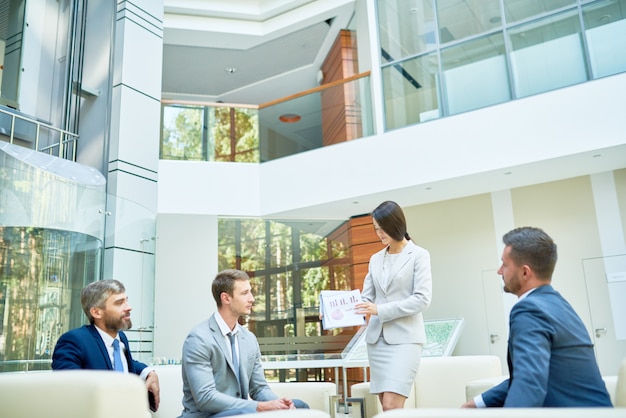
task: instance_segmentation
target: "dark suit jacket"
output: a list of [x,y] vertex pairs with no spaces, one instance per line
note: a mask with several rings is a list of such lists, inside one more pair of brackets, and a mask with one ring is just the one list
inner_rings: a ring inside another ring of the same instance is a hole
[[611,406],[610,398],[598,368],[591,340],[582,321],[568,302],[548,284],[537,288],[513,307],[510,316],[510,330],[508,346],[510,378],[481,395],[487,406],[524,407],[582,407]]
[[[106,347],[100,335],[94,325],[87,325],[67,332],[60,337],[55,347],[53,354],[52,370],[75,369],[114,370]],[[126,347],[125,353],[130,372],[139,375],[147,365],[143,363],[133,360],[129,348],[128,340],[124,333],[120,331],[119,337]]]

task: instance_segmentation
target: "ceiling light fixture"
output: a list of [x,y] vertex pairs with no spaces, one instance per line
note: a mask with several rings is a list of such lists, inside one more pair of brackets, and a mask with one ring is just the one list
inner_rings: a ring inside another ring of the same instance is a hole
[[292,114],[290,113],[288,114],[284,114],[280,116],[279,115],[279,120],[284,123],[293,123],[297,122],[301,120],[301,116],[296,114]]
[[228,67],[224,69],[226,70],[225,71],[230,74],[233,74],[238,70],[234,67]]

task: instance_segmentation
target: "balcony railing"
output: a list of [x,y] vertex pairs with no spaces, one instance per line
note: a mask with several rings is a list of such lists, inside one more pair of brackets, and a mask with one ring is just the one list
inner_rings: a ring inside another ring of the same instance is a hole
[[10,108],[0,107],[0,140],[42,152],[62,158],[74,161],[76,160],[76,156],[78,135],[55,127],[45,122],[23,114]]
[[264,162],[334,144],[373,135],[372,112],[369,71],[341,80],[323,85],[291,96],[256,106],[232,104],[163,100],[161,158],[180,160],[250,162]]

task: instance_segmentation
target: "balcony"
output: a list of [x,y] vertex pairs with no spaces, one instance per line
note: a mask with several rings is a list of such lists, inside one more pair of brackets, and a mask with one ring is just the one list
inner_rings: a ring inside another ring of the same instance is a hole
[[369,71],[284,98],[256,106],[236,104],[163,101],[162,114],[161,159],[172,160],[247,162],[261,163],[315,149],[372,135],[373,129]]
[[0,106],[0,140],[49,154],[58,157],[74,161],[76,160],[76,156],[78,135],[72,133],[55,127],[44,121],[24,114],[14,109],[4,106]]

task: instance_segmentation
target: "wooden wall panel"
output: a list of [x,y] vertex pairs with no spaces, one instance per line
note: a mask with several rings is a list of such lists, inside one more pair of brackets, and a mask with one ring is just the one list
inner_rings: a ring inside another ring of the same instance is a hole
[[375,231],[370,217],[368,224],[361,225],[351,226],[350,245],[357,245],[375,242],[380,241]]
[[[353,84],[344,84],[325,90],[321,93],[322,109],[322,142],[324,146],[362,137],[360,106],[356,102],[357,93],[354,89]],[[356,45],[356,36],[354,32],[349,30],[341,30],[329,53],[321,67],[323,74],[323,84],[343,79],[358,74],[358,59]]]
[[369,260],[372,255],[384,247],[374,230],[371,215],[367,214],[362,216],[354,217],[349,220],[349,234],[352,283],[352,289],[362,289],[364,279],[367,273]]

